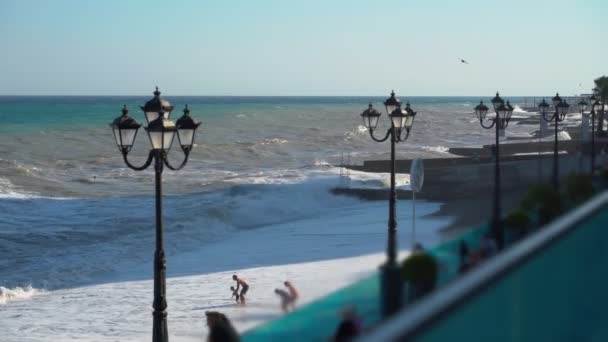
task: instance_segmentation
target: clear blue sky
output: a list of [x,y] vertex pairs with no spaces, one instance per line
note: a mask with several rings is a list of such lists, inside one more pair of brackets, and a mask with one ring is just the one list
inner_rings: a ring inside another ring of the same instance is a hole
[[[608,0],[500,1],[482,0],[441,1],[437,0],[365,1],[298,0],[216,1],[40,0],[0,0],[0,94],[149,95],[156,84],[167,95],[384,95],[393,88],[401,95],[491,95],[496,89],[507,95],[551,94],[558,90],[565,95],[590,91],[594,78],[608,73]],[[466,59],[470,65],[460,64],[458,57]]]

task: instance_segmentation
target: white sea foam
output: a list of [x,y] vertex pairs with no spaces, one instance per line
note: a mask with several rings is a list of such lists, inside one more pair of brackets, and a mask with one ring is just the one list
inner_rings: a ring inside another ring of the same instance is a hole
[[[374,189],[382,189],[390,187],[390,173],[371,173],[356,171],[349,171],[345,177],[349,179],[349,188]],[[409,189],[410,179],[410,175],[400,173],[395,175],[395,184],[397,188],[405,189]]]
[[25,287],[21,287],[7,288],[0,285],[0,304],[5,304],[13,301],[30,299],[32,297],[40,293],[45,292],[42,290],[36,289],[29,285]]
[[426,151],[442,153],[449,153],[449,147],[443,146],[423,146],[422,149]]
[[32,193],[22,192],[16,191],[13,184],[9,180],[4,178],[0,178],[0,199],[27,199],[40,197]]
[[[243,230],[227,239],[167,258],[167,294],[171,339],[177,341],[200,341],[205,339],[206,329],[204,323],[205,310],[219,310],[226,314],[240,332],[282,315],[277,298],[272,289],[281,285],[284,280],[290,279],[300,291],[301,297],[298,304],[302,305],[374,272],[385,257],[383,251],[386,241],[386,201],[370,202],[351,201],[349,205],[331,210],[319,210],[315,216],[306,219],[279,223],[254,230]],[[3,326],[3,341],[106,341],[122,340],[137,341],[149,339],[151,323],[152,268],[149,252],[145,262],[129,267],[122,267],[119,272],[91,286],[75,287],[51,291],[33,300],[0,308],[0,322],[11,322]],[[429,248],[439,240],[437,230],[450,220],[428,218],[428,214],[437,210],[440,205],[426,202],[417,207],[418,241]],[[412,212],[407,200],[399,200],[397,215],[400,225],[397,234],[400,250],[404,253],[412,244],[409,226]],[[250,282],[250,287],[247,307],[236,306],[230,299],[229,287],[234,272]],[[277,199],[285,207],[298,207],[303,203],[298,197],[288,201]],[[104,248],[94,261],[99,261],[110,256]],[[252,212],[260,209],[261,205],[250,208]],[[173,238],[167,237],[166,242],[170,244]],[[168,227],[167,233],[176,227]],[[333,197],[339,202],[342,197]],[[139,241],[150,245],[150,241]]]
[[259,144],[264,145],[275,145],[288,143],[289,141],[284,139],[276,138],[266,138]]
[[531,113],[527,111],[522,109],[519,105],[515,105],[513,111],[515,113]]

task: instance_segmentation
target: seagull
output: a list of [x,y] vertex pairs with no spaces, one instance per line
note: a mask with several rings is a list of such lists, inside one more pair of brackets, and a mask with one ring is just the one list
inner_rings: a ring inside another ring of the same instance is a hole
[[457,59],[461,61],[461,63],[465,64],[469,64],[466,60],[459,58]]

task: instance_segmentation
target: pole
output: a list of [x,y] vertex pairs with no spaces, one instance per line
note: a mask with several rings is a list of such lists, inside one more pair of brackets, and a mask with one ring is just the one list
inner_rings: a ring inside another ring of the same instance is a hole
[[166,260],[163,245],[162,207],[162,182],[163,160],[164,156],[162,152],[157,150],[155,153],[155,168],[156,212],[156,248],[154,262],[154,299],[153,306],[154,310],[153,315],[153,342],[168,342],[167,314],[166,310],[167,306],[166,297]]
[[500,193],[501,189],[500,182],[500,173],[499,150],[499,127],[501,124],[501,119],[497,111],[496,116],[496,120],[495,127],[496,125],[495,136],[495,160],[494,191],[494,206],[493,211],[492,234],[496,242],[499,249],[502,249],[504,242],[504,238],[501,225],[501,212]]
[[396,200],[395,177],[396,168],[395,164],[395,128],[392,126],[391,137],[391,170],[390,187],[389,210],[388,235],[388,244],[387,248],[388,264],[396,264],[396,229],[397,225],[396,218]]
[[416,190],[412,189],[412,246],[415,246],[416,242],[416,209],[415,211],[416,203],[416,198],[415,194]]
[[594,131],[595,115],[595,110],[592,110],[591,115],[592,113],[592,117],[591,142],[591,171],[590,169],[591,175],[593,175],[595,167],[595,141],[594,137],[595,135]]
[[539,120],[539,130],[537,147],[538,151],[538,155],[537,172],[538,183],[540,183],[542,179],[542,169],[541,148],[542,128],[542,121],[544,120],[541,113]]
[[381,310],[383,317],[388,317],[400,310],[403,299],[403,288],[400,269],[397,264],[397,252],[396,229],[397,225],[396,218],[396,202],[395,173],[396,169],[395,164],[395,147],[396,139],[394,126],[392,126],[390,131],[391,139],[391,181],[389,199],[388,243],[387,248],[387,263],[381,267]]
[[558,115],[559,115],[557,110],[556,108],[555,117],[554,142],[554,150],[553,171],[553,186],[557,189],[559,188],[558,161]]

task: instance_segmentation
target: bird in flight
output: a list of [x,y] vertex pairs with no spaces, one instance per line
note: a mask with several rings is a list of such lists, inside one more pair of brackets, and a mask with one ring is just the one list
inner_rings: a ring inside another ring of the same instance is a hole
[[461,63],[465,64],[469,64],[466,60],[459,58],[457,59],[461,61]]

